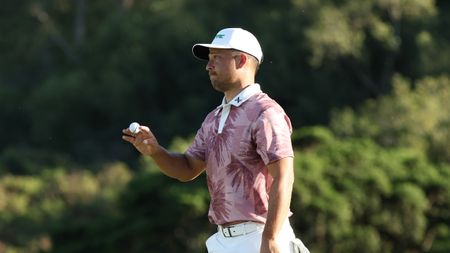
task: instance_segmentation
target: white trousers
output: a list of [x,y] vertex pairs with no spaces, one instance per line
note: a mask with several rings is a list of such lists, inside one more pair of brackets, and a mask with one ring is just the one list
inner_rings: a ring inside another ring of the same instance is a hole
[[[264,224],[260,224],[256,231],[244,235],[233,237],[226,237],[219,231],[208,238],[206,242],[208,253],[260,253],[260,250],[262,235],[264,228]],[[292,228],[288,220],[284,223],[277,240],[280,249],[280,253],[309,253],[308,249],[303,244],[300,239],[296,239]]]

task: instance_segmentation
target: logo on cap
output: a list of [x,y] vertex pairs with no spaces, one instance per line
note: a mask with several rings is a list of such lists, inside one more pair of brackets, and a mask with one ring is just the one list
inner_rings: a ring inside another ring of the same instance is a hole
[[209,48],[232,49],[241,51],[249,54],[253,56],[261,63],[263,58],[261,47],[258,41],[254,35],[247,31],[241,28],[226,28],[219,31],[215,36],[212,42],[208,44],[202,43],[195,44],[192,48],[192,51],[195,57],[200,58],[198,59],[208,60]]

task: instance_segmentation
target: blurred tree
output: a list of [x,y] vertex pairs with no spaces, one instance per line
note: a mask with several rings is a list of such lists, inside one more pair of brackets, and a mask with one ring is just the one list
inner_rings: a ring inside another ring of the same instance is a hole
[[394,88],[392,93],[380,99],[367,101],[362,107],[355,111],[348,108],[338,112],[333,118],[331,124],[332,129],[341,137],[354,136],[373,139],[383,147],[407,147],[414,148],[421,152],[425,152],[430,160],[436,163],[450,163],[450,156],[448,145],[450,141],[450,115],[445,108],[450,108],[450,80],[449,76],[429,77],[417,81],[414,88],[410,81],[398,75],[394,79]]
[[[356,240],[349,244],[344,239],[342,249],[338,238],[360,238],[354,233],[354,227],[373,227],[364,230],[370,234],[372,248],[364,251],[381,252],[444,252],[449,248],[442,246],[443,250],[434,249],[434,245],[446,245],[450,242],[448,221],[450,188],[447,178],[450,173],[448,154],[448,139],[450,128],[448,124],[450,115],[443,108],[449,108],[450,81],[447,76],[420,79],[413,88],[409,82],[398,75],[394,80],[394,92],[379,99],[367,101],[357,112],[348,108],[334,113],[331,126],[332,133],[322,128],[314,129],[302,128],[298,134],[298,144],[305,147],[301,149],[298,167],[305,171],[298,173],[300,182],[307,184],[297,186],[302,204],[298,206],[300,213],[317,208],[317,216],[306,217],[306,221],[324,222],[319,224],[300,224],[301,228],[315,227],[314,234],[305,233],[320,242],[338,240],[317,250],[323,252],[349,252],[359,248]],[[363,239],[360,250],[365,245]]]
[[[201,178],[192,184],[179,184],[157,173],[153,165],[146,160],[140,165],[138,154],[120,139],[121,132],[132,120],[150,125],[164,146],[174,141],[177,148],[188,144],[174,136],[192,136],[205,114],[219,103],[221,95],[212,91],[202,63],[193,58],[190,49],[193,43],[207,41],[222,27],[240,26],[249,29],[260,39],[266,57],[257,78],[264,90],[281,103],[298,131],[297,178],[293,203],[295,225],[303,239],[317,252],[426,252],[441,253],[450,251],[449,206],[449,102],[450,3],[446,0],[370,0],[360,1],[340,0],[222,1],[214,5],[204,0],[130,0],[112,1],[27,0],[4,2],[0,7],[0,132],[0,252],[142,252],[156,245],[176,251],[202,252],[204,239],[212,228],[206,223],[207,193]],[[308,128],[304,126],[330,123],[330,127]],[[132,167],[121,164],[108,165],[112,161],[124,161]]]
[[[118,205],[116,209],[102,213],[96,211],[88,206],[82,206],[68,210],[58,224],[57,228],[51,232],[54,245],[51,252],[65,253],[74,252],[96,252],[101,253],[128,252],[132,253],[147,252],[205,252],[204,240],[215,228],[207,224],[207,217],[208,201],[209,197],[206,187],[206,179],[202,176],[194,182],[188,183],[177,182],[161,174],[154,163],[148,158],[142,158],[141,167],[128,186],[120,195]],[[188,143],[184,140],[179,139],[171,146],[171,150],[177,150],[184,149]],[[74,216],[78,216],[77,220],[70,220]]]
[[432,248],[438,242],[449,241],[448,232],[450,222],[448,218],[450,188],[448,177],[450,173],[450,166],[437,166],[430,163],[422,152],[413,148],[403,148],[399,147],[383,148],[367,138],[349,136],[341,139],[325,128],[315,127],[298,130],[295,141],[303,147],[296,152],[296,181],[292,207],[294,211],[293,220],[298,234],[311,248],[315,252],[441,252]]
[[[89,233],[100,224],[104,226],[102,217],[113,217],[117,213],[116,202],[125,185],[130,181],[131,177],[129,169],[121,163],[105,166],[96,176],[87,170],[79,170],[69,173],[62,168],[42,171],[40,175],[30,176],[3,176],[0,180],[0,251],[7,253],[28,253],[49,252],[57,246],[58,239],[66,234],[53,232],[71,228],[73,232],[75,226],[78,230],[73,233]],[[67,245],[67,252],[74,252],[68,250],[74,245]],[[92,238],[85,238],[89,242]],[[84,245],[80,240],[79,245]]]
[[346,106],[355,107],[363,101],[389,92],[393,73],[399,73],[414,81],[425,76],[448,73],[450,63],[445,55],[450,49],[448,27],[450,7],[445,0],[432,0],[407,2],[386,0],[380,1],[289,0],[277,1],[225,1],[213,7],[205,0],[141,1],[108,1],[96,2],[59,0],[10,2],[0,7],[0,28],[2,32],[0,44],[0,115],[6,122],[15,121],[21,128],[6,129],[6,124],[0,124],[0,129],[11,133],[0,137],[0,148],[19,149],[26,146],[60,154],[69,154],[76,162],[84,164],[106,162],[116,159],[134,161],[138,158],[120,140],[120,130],[133,120],[151,125],[163,144],[169,144],[174,135],[188,136],[195,132],[205,114],[219,103],[221,95],[212,91],[202,63],[193,58],[190,51],[192,44],[199,41],[209,41],[217,30],[225,26],[241,26],[254,32],[260,40],[266,57],[257,78],[264,90],[281,103],[291,117],[294,127],[327,123],[332,109]]

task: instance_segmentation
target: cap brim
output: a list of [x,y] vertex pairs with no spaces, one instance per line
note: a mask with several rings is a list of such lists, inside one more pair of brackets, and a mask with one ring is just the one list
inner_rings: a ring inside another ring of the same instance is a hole
[[192,48],[192,52],[195,57],[202,60],[207,60],[209,59],[208,54],[209,56],[209,50],[210,48],[225,49],[231,49],[231,48],[227,46],[223,46],[211,44],[195,44]]

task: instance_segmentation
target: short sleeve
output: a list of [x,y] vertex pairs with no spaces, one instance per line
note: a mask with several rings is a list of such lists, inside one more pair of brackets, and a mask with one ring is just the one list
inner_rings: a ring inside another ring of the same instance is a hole
[[197,132],[193,142],[189,148],[187,149],[186,154],[194,158],[202,161],[206,161],[206,147],[204,139],[203,129],[203,125]]
[[253,131],[256,144],[257,153],[259,154],[266,165],[286,157],[293,157],[294,155],[291,139],[292,127],[290,119],[281,108],[274,106],[275,107],[270,107],[261,113],[254,125]]

